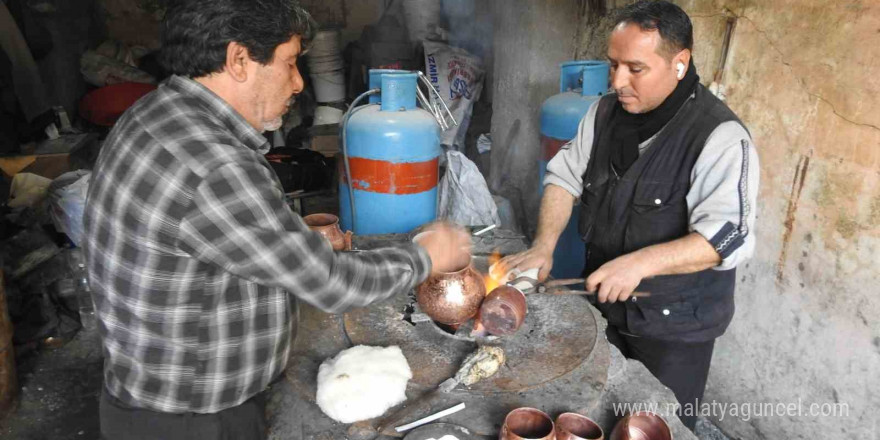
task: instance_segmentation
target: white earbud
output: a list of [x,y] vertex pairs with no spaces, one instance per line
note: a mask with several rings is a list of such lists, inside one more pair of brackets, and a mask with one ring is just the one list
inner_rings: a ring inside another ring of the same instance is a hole
[[678,63],[677,66],[677,75],[680,80],[683,77],[685,69],[685,65],[682,63]]

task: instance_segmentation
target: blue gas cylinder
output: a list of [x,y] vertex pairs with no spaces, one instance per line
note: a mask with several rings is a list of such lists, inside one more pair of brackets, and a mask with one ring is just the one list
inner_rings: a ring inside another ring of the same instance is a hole
[[[549,98],[542,104],[540,129],[541,133],[541,158],[539,162],[539,173],[541,185],[541,192],[543,195],[543,182],[548,162],[556,155],[560,148],[576,136],[579,124],[593,103],[606,93],[609,87],[609,63],[602,61],[572,61],[561,64],[560,85],[560,93]],[[571,218],[560,238],[554,253],[554,265],[550,275],[556,278],[572,278],[580,276],[585,266],[585,246],[578,233],[577,228],[580,209],[575,205]]]
[[405,233],[436,219],[439,175],[440,128],[433,116],[427,111],[416,107],[417,74],[398,71],[370,71],[370,87],[374,88],[378,83],[381,91],[378,101],[354,109],[344,128],[354,203],[354,219],[346,173],[341,171],[339,187],[340,217],[343,228],[359,235],[393,233]]

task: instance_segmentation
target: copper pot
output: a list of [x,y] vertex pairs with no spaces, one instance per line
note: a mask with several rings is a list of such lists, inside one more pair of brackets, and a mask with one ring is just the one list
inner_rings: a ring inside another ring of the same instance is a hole
[[351,248],[352,233],[348,230],[344,235],[339,225],[339,218],[332,214],[320,213],[305,216],[303,219],[310,229],[321,234],[330,242],[332,247],[335,251],[350,250]]
[[480,321],[489,333],[498,336],[508,335],[516,332],[524,322],[527,312],[526,298],[522,291],[509,285],[501,285],[492,290],[483,302],[480,311]]
[[657,414],[643,411],[628,415],[618,422],[611,433],[610,440],[672,440],[672,434],[670,429],[664,419]]
[[557,440],[604,440],[604,433],[600,426],[588,417],[575,413],[563,413],[557,417],[555,425]]
[[443,324],[452,325],[462,324],[476,315],[486,294],[484,282],[481,274],[474,269],[469,260],[466,265],[457,271],[432,275],[416,288],[416,296],[421,310],[434,320]]
[[513,410],[506,417],[499,436],[499,440],[556,440],[553,421],[547,414],[537,409],[525,407]]

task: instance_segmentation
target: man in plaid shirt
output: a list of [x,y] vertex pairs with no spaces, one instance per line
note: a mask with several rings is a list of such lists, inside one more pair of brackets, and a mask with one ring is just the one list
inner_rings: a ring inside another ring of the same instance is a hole
[[104,438],[265,438],[266,431],[261,394],[284,369],[289,355],[292,295],[327,312],[337,313],[408,291],[433,271],[446,271],[468,255],[469,237],[459,228],[439,224],[431,227],[436,232],[420,244],[360,253],[335,253],[323,236],[313,232],[285,204],[281,186],[264,156],[269,146],[260,132],[278,129],[291,100],[304,86],[295,62],[313,33],[314,23],[308,13],[291,0],[187,0],[171,3],[163,24],[163,62],[174,76],[140,101],[119,120],[105,142],[94,170],[84,217],[88,270],[105,354],[105,385],[101,403],[101,428]]

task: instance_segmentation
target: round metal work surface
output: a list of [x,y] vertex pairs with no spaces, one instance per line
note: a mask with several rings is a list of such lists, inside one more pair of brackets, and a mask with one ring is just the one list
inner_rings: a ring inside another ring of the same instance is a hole
[[[393,426],[409,423],[460,403],[466,403],[466,409],[445,417],[441,421],[467,428],[476,439],[497,435],[505,416],[515,408],[535,407],[549,414],[586,411],[595,407],[606,385],[610,353],[599,332],[598,314],[584,296],[555,296],[533,295],[527,297],[528,312],[523,324],[516,333],[493,340],[482,339],[476,342],[467,336],[471,322],[462,326],[457,335],[451,335],[430,321],[418,322],[424,315],[413,314],[414,291],[408,295],[399,294],[381,302],[341,315],[326,314],[311,306],[303,306],[300,311],[296,337],[285,374],[300,403],[299,420],[314,433],[327,433],[326,438],[362,438],[357,434],[383,427],[385,419],[381,418],[349,426],[337,423],[325,416],[314,402],[317,390],[316,378],[321,364],[353,345],[400,346],[414,375],[406,387],[407,402],[400,407],[404,412]],[[454,375],[467,355],[476,350],[478,344],[497,345],[505,349],[506,363],[496,374],[468,388],[461,385],[447,393],[432,391],[443,381]],[[488,270],[489,254],[496,251],[504,255],[524,251],[528,246],[520,239],[506,239],[504,230],[493,230],[474,244],[474,267],[483,274]],[[393,236],[355,236],[356,249],[373,249],[409,239],[398,234]],[[386,436],[404,436],[391,430],[386,429]]]
[[[589,357],[596,340],[596,323],[586,298],[579,296],[528,295],[528,312],[524,324],[515,334],[503,337],[490,343],[503,347],[507,359],[506,364],[493,376],[470,387],[471,392],[519,392],[540,386],[564,375],[581,366]],[[413,324],[404,320],[404,311],[411,301],[407,296],[399,295],[382,303],[347,313],[344,318],[345,331],[354,345],[398,345],[407,359],[414,376],[411,382],[425,388],[432,388],[454,375],[465,357],[476,349],[477,343],[468,338],[452,335],[442,330],[430,321]]]

